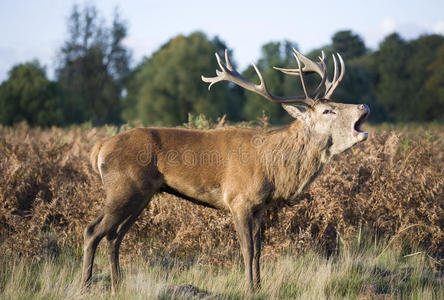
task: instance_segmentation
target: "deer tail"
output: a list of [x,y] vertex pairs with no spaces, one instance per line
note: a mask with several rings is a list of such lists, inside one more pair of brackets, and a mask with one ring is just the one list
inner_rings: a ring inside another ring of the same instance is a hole
[[90,159],[91,163],[92,166],[95,171],[100,174],[100,171],[98,167],[98,156],[101,149],[104,143],[104,140],[101,140],[94,145],[91,151]]

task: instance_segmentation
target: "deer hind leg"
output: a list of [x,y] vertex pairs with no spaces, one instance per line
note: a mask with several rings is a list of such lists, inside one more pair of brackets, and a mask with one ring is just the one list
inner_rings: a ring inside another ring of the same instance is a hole
[[83,265],[82,282],[82,286],[85,287],[89,286],[90,280],[91,280],[93,263],[94,259],[94,255],[96,247],[97,247],[98,241],[94,241],[93,235],[98,224],[103,220],[104,214],[102,214],[92,222],[85,228],[84,233],[84,246]]
[[[107,193],[107,198],[104,211],[98,218],[87,226],[84,233],[84,257],[83,262],[82,285],[85,287],[89,286],[92,276],[92,271],[95,253],[98,245],[102,238],[107,236],[108,244],[108,250],[110,258],[112,282],[113,290],[116,286],[120,275],[120,271],[118,259],[120,242],[125,234],[137,218],[140,213],[146,205],[151,197],[147,197],[149,191],[143,193],[133,187],[129,181],[121,180],[121,184],[109,184],[104,187]],[[151,196],[153,190],[149,190]]]
[[105,214],[107,213],[102,213],[98,218],[87,226],[84,232],[84,255],[83,260],[82,283],[82,287],[89,287],[92,275],[92,271],[94,260],[95,252],[99,243],[104,236],[114,227],[119,223],[116,216]]
[[145,197],[141,196],[134,197],[137,198],[142,198],[140,199],[132,199],[135,200],[133,203],[141,203],[136,206],[126,218],[122,220],[122,221],[115,230],[108,233],[106,237],[107,237],[108,247],[108,252],[110,261],[111,275],[111,280],[112,288],[113,292],[117,291],[118,286],[121,280],[121,277],[119,261],[119,249],[123,239],[125,235],[133,224],[137,219],[140,214],[147,205],[152,197],[151,195]]

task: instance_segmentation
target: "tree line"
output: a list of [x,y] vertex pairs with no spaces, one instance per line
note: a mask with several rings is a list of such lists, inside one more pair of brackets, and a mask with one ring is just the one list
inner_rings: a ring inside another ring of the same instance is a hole
[[[110,25],[103,22],[100,14],[94,6],[74,7],[67,22],[69,36],[57,53],[56,72],[55,80],[49,80],[44,67],[36,60],[15,65],[9,72],[9,77],[0,84],[0,124],[9,125],[26,120],[30,125],[51,126],[63,126],[91,121],[94,125],[117,124],[139,119],[147,125],[180,125],[187,121],[189,113],[204,114],[213,119],[225,114],[232,121],[253,120],[265,113],[276,123],[288,122],[288,116],[281,107],[229,83],[216,85],[208,93],[207,86],[200,79],[201,75],[212,76],[217,66],[213,53],[222,54],[227,45],[218,37],[210,38],[202,32],[195,32],[188,35],[179,35],[170,39],[149,57],[145,57],[135,67],[131,67],[131,51],[123,43],[127,35],[127,22],[116,12]],[[323,50],[327,55],[338,51],[346,61],[345,77],[333,97],[345,103],[366,103],[372,108],[371,121],[376,122],[444,121],[444,35],[424,35],[414,40],[404,40],[397,32],[386,36],[375,51],[368,49],[360,36],[349,30],[335,32],[329,45],[311,51],[307,56],[316,60]],[[256,63],[273,93],[279,95],[294,95],[303,94],[299,79],[276,71],[273,67],[297,67],[291,49],[299,47],[294,41],[271,41],[262,46],[261,55]],[[253,82],[259,81],[254,70],[251,66],[241,72],[244,77]],[[307,77],[309,86],[315,85],[319,79],[311,75]],[[235,53],[230,49],[231,58],[235,61]],[[332,73],[332,59],[327,66]]]

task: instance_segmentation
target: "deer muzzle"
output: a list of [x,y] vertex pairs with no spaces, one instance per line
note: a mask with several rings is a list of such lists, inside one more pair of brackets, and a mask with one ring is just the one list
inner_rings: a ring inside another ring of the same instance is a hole
[[370,113],[370,110],[367,104],[362,104],[358,106],[358,111],[359,109],[360,113],[358,120],[354,123],[353,130],[354,128],[353,134],[359,141],[363,141],[367,139],[369,134],[361,129],[362,124],[366,121],[367,118]]

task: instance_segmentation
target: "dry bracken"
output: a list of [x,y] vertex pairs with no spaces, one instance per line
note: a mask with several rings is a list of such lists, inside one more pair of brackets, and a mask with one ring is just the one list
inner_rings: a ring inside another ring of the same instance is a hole
[[[335,157],[334,162],[327,165],[318,178],[304,194],[283,203],[280,207],[267,212],[263,231],[264,239],[263,256],[273,257],[289,249],[299,251],[314,248],[330,253],[337,251],[339,243],[346,246],[359,228],[368,228],[379,239],[386,239],[393,246],[408,249],[420,247],[439,259],[444,258],[444,175],[443,126],[411,130],[404,129],[392,130],[373,129],[369,141]],[[114,127],[92,128],[73,127],[69,129],[52,128],[44,130],[21,124],[14,127],[0,127],[0,250],[0,254],[18,253],[25,257],[40,258],[56,254],[60,247],[81,247],[85,227],[103,207],[104,195],[99,175],[92,170],[89,161],[89,153],[94,143],[104,137],[116,133],[119,129]],[[235,231],[229,216],[222,212],[198,206],[170,195],[158,195],[131,229],[122,246],[123,259],[131,259],[130,252],[154,260],[158,254],[214,263],[232,263],[239,254]]]

